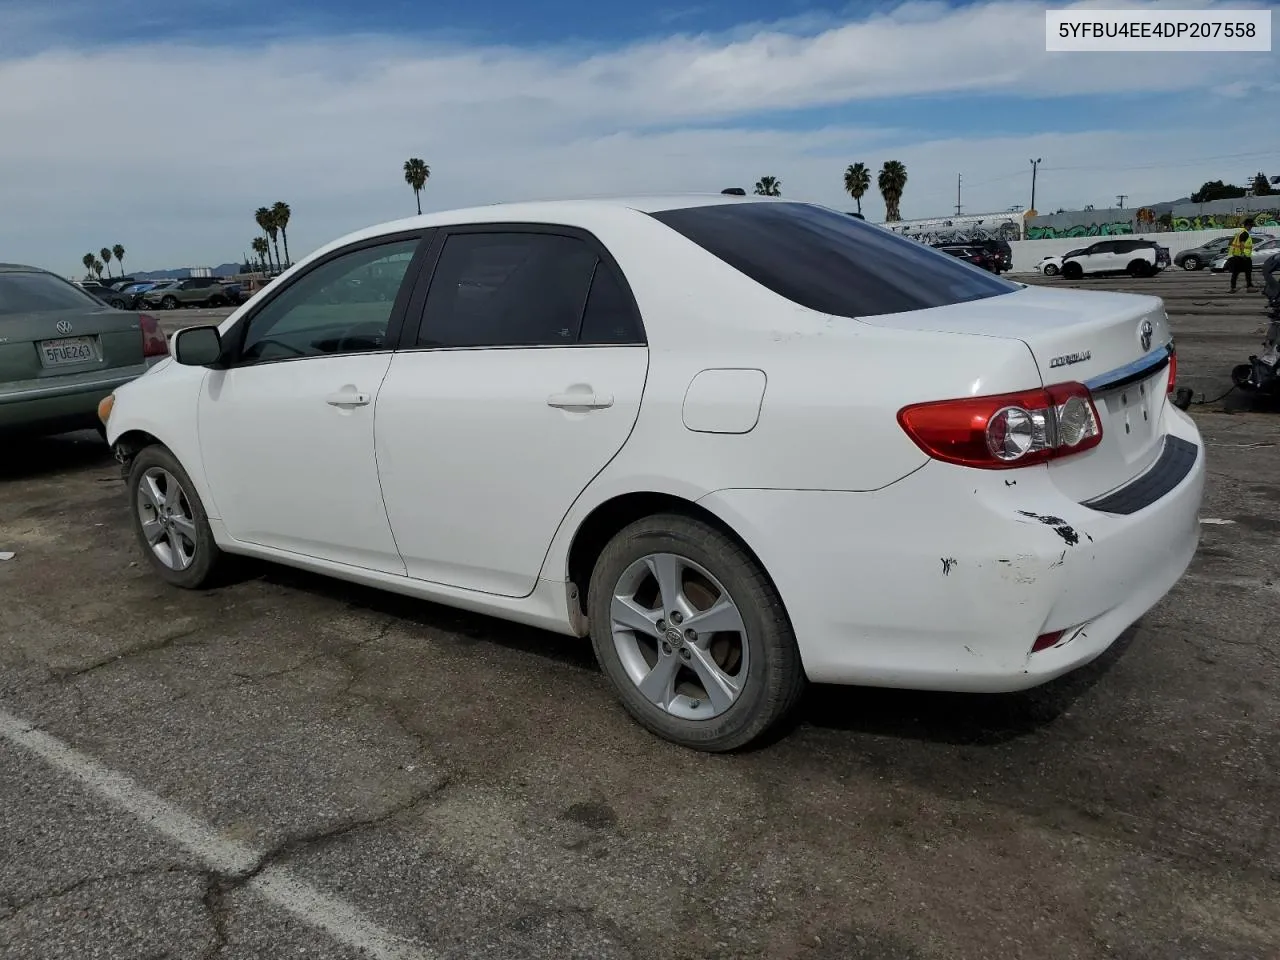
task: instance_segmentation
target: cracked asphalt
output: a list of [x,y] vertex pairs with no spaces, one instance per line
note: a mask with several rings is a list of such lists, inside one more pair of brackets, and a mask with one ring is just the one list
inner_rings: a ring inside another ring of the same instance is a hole
[[[0,472],[0,548],[17,554],[0,565],[0,711],[55,739],[42,756],[16,735],[0,739],[0,950],[5,960],[410,956],[437,958],[803,958],[815,960],[931,960],[998,957],[1273,960],[1280,955],[1280,658],[1274,638],[1280,521],[1277,413],[1213,404],[1193,408],[1209,446],[1210,486],[1201,549],[1185,580],[1100,661],[1045,688],[1000,698],[819,687],[809,694],[794,725],[777,741],[742,756],[704,756],[666,745],[631,724],[613,700],[584,643],[268,565],[249,565],[230,585],[200,594],[169,589],[151,575],[130,533],[118,467],[91,433],[6,446]],[[1224,279],[1200,274],[1114,284],[1120,290],[1154,285],[1169,296],[1184,381],[1212,400],[1261,336],[1257,303],[1220,294]]]

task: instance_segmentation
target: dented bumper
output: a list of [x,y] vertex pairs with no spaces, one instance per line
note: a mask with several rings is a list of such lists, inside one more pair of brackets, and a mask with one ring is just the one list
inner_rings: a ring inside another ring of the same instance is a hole
[[[773,577],[794,625],[807,674],[814,681],[925,689],[998,692],[1035,686],[1093,660],[1170,590],[1186,570],[1197,548],[1205,472],[1203,445],[1191,418],[1171,407],[1166,412],[1169,434],[1195,446],[1195,461],[1176,484],[1142,508],[1122,516],[1072,501],[1055,486],[1045,468],[984,472],[935,462],[876,492],[721,490],[700,501],[742,534]],[[1031,652],[1038,636],[1065,631],[1055,647]]]

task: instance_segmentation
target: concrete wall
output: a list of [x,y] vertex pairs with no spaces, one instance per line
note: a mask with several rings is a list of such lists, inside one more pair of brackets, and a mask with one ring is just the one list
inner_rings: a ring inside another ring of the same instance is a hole
[[[1031,240],[1010,242],[1013,254],[1013,272],[1033,272],[1036,265],[1045,256],[1064,254],[1071,250],[1088,246],[1107,237],[1087,237],[1081,238]],[[1235,230],[1212,230],[1176,232],[1141,233],[1133,234],[1129,239],[1146,239],[1153,240],[1169,249],[1171,258],[1181,251],[1199,246],[1217,237],[1230,236]],[[1277,232],[1263,228],[1263,232]]]
[[[1280,211],[1280,193],[1257,197],[1244,197],[1197,204],[1189,202],[1169,202],[1149,205],[1158,216],[1166,214],[1173,218],[1170,225],[1162,227],[1161,231],[1185,232],[1200,229],[1230,229],[1238,226],[1245,217],[1254,216],[1260,228],[1275,228]],[[1073,228],[1076,234],[1093,236],[1126,235],[1137,232],[1140,226],[1137,217],[1139,208],[1105,208],[1088,211],[1066,211],[1060,214],[1045,214],[1025,219],[1027,239],[1071,239],[1063,235]]]

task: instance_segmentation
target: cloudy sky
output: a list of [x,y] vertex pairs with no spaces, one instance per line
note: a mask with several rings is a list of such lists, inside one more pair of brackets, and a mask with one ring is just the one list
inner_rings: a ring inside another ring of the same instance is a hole
[[[1258,169],[1280,175],[1280,126],[1273,121],[1280,85],[1280,54],[1046,54],[1043,5],[1023,2],[838,2],[834,0],[630,0],[270,0],[0,0],[0,260],[34,263],[71,275],[84,252],[120,242],[132,270],[214,264],[240,258],[254,235],[253,209],[282,198],[291,205],[290,247],[295,258],[354,228],[413,213],[413,196],[400,171],[405,157],[420,156],[432,167],[423,209],[545,197],[747,188],[765,173],[781,178],[783,195],[854,209],[841,184],[846,164],[900,159],[910,173],[901,211],[908,219],[952,211],[959,173],[965,211],[1001,210],[1030,200],[1030,158],[1043,157],[1036,190],[1039,210],[1110,204],[1123,192],[1134,204],[1183,197],[1208,178],[1240,182]],[[875,191],[862,201],[870,219],[884,216]],[[1115,1],[1078,6],[1143,6]]]

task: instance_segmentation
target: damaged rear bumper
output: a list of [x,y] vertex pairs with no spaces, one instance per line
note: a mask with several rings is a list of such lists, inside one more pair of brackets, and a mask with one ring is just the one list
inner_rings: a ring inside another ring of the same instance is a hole
[[[1055,678],[1097,657],[1177,583],[1196,552],[1205,475],[1204,449],[1192,420],[1178,410],[1167,411],[1170,434],[1195,447],[1194,463],[1159,497],[1130,513],[1115,513],[1071,501],[1052,482],[1045,468],[984,472],[935,462],[876,492],[723,490],[699,501],[732,525],[755,551],[776,583],[795,629],[806,672],[813,681],[924,689],[991,692],[1025,689]],[[1063,631],[1055,645],[1032,653],[1037,637]]]

